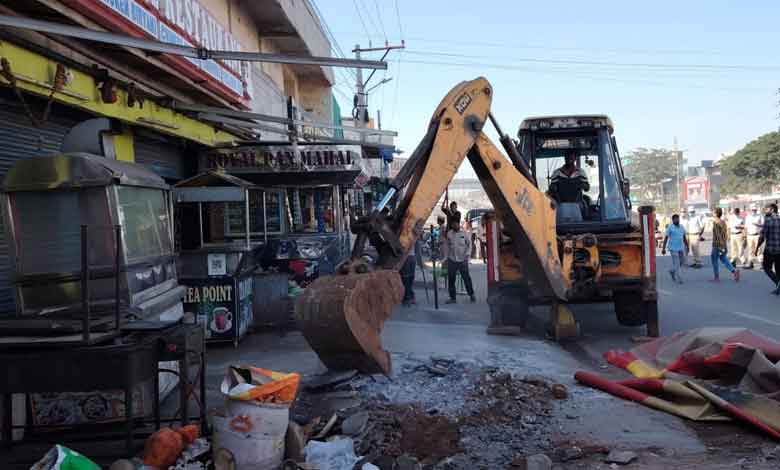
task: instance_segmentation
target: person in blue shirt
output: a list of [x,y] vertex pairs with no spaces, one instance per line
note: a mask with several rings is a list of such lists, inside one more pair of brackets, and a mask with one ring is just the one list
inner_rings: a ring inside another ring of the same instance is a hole
[[672,223],[667,227],[666,234],[663,241],[662,251],[662,255],[666,254],[667,243],[672,260],[672,269],[669,271],[673,281],[682,284],[681,272],[681,268],[685,254],[688,250],[688,242],[685,228],[680,225],[680,219],[678,214],[672,215]]

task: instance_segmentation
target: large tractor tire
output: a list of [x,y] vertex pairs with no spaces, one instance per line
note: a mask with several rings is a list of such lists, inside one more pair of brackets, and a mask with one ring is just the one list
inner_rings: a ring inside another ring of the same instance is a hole
[[647,325],[647,332],[648,336],[655,337],[659,336],[659,329],[657,301],[643,301],[640,293],[628,291],[614,293],[613,298],[618,323],[624,326],[634,327]]

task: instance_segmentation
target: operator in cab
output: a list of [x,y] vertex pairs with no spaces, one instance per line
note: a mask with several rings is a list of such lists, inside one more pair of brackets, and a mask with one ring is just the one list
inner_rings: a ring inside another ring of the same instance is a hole
[[551,177],[548,192],[551,197],[560,203],[580,203],[583,198],[583,193],[588,191],[590,188],[586,174],[577,166],[577,150],[570,149],[565,151],[565,164],[554,171]]

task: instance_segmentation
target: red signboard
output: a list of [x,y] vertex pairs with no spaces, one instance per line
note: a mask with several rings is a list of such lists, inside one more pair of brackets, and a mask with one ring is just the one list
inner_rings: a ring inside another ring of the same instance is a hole
[[705,177],[698,176],[696,177],[690,177],[685,179],[684,188],[685,202],[688,204],[707,204],[709,199],[709,180]]
[[[62,0],[111,31],[124,33],[135,37],[153,39],[168,43],[193,47],[201,47],[211,50],[226,50],[241,51],[241,44],[196,0]],[[252,94],[249,64],[244,62],[204,60],[166,54],[162,54],[160,59],[183,75],[236,104],[248,109]]]

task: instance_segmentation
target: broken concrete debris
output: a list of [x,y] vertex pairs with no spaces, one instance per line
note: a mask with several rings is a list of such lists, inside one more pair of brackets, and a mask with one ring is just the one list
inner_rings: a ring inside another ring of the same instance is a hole
[[357,370],[351,369],[353,370],[341,371],[329,371],[325,373],[311,377],[302,382],[303,389],[309,391],[317,391],[334,387],[347,382],[357,375]]
[[519,457],[512,461],[511,466],[513,470],[550,470],[552,467],[552,460],[545,454],[535,454],[527,457]]
[[585,454],[581,448],[577,446],[566,446],[555,449],[555,456],[557,461],[566,462],[583,458]]
[[356,436],[364,431],[368,422],[369,414],[367,411],[362,411],[354,414],[345,419],[341,426],[342,433],[349,436]]
[[612,450],[605,459],[605,463],[612,463],[622,465],[626,465],[637,459],[638,455],[634,452],[630,451]]
[[562,400],[568,398],[568,391],[565,385],[561,384],[554,384],[551,389],[553,396],[557,399]]

